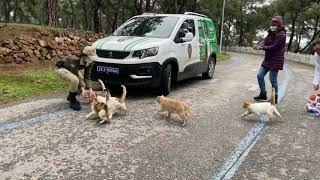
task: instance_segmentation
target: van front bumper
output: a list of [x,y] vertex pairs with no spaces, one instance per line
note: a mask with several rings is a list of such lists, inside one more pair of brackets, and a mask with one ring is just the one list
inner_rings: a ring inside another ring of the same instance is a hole
[[91,74],[91,80],[98,81],[96,80],[100,79],[106,82],[106,84],[115,85],[138,86],[147,87],[159,87],[161,78],[161,65],[155,62],[153,63],[131,64],[116,64],[112,63],[94,62],[95,63],[92,69]]

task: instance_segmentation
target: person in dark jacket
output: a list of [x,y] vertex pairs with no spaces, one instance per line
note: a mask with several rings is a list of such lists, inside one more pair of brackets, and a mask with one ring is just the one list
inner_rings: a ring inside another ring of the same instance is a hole
[[[70,108],[76,110],[80,110],[81,108],[80,104],[76,97],[79,91],[82,95],[82,96],[86,97],[90,97],[95,96],[95,94],[92,89],[90,77],[91,73],[91,70],[93,66],[93,62],[96,56],[95,50],[92,46],[87,46],[83,49],[81,57],[79,57],[72,55],[68,56],[63,59],[58,61],[55,65],[59,68],[56,71],[59,77],[70,82],[69,90],[69,94],[67,99],[70,103]],[[84,69],[84,78],[80,71],[82,69]]]
[[268,30],[268,34],[261,45],[254,45],[252,49],[259,50],[265,50],[265,56],[260,68],[257,76],[260,89],[260,94],[253,99],[260,101],[267,101],[267,95],[264,78],[269,71],[269,79],[273,88],[275,89],[276,95],[276,104],[278,99],[278,81],[277,79],[279,70],[283,70],[284,60],[284,56],[286,41],[286,31],[283,25],[282,21],[282,17],[275,14],[272,18],[270,25],[270,29]]

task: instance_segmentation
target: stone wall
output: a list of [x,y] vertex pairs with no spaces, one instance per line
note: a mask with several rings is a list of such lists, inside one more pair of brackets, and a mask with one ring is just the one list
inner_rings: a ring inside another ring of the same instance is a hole
[[98,39],[102,38],[104,34],[99,34],[91,32],[46,32],[38,30],[38,31],[24,32],[19,33],[14,36],[4,36],[2,33],[2,37],[0,40],[0,64],[11,63],[21,64],[26,63],[34,63],[50,61],[54,61],[68,55],[80,55],[83,47],[91,44]]

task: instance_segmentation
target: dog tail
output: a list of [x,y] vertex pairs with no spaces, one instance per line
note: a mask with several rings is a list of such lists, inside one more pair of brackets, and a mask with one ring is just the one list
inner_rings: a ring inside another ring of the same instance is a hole
[[101,84],[103,92],[104,91],[106,91],[106,88],[102,80],[98,79],[99,83]]
[[191,110],[190,106],[186,104],[184,106],[186,116],[188,117],[191,116],[193,117],[194,115],[192,111]]
[[108,89],[106,89],[104,82],[102,80],[98,79],[98,80],[102,87],[103,92],[105,92],[106,97],[106,101],[108,101],[111,96],[111,95]]
[[123,88],[123,92],[121,97],[120,100],[121,103],[125,102],[127,91],[125,86],[123,85],[120,86]]
[[271,104],[274,105],[276,104],[275,101],[276,103],[275,98],[275,90],[276,89],[272,88],[271,100]]

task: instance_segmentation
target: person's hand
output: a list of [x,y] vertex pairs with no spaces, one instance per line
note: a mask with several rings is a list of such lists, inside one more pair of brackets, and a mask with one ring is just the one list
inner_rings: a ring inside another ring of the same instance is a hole
[[314,88],[314,90],[319,90],[319,84],[313,84]]
[[96,95],[94,91],[90,88],[87,92],[87,93],[89,96],[90,97],[96,97]]
[[82,87],[81,88],[81,95],[86,98],[88,98],[88,91],[84,89],[86,88]]
[[261,50],[261,46],[257,45],[253,45],[253,49],[256,50]]

